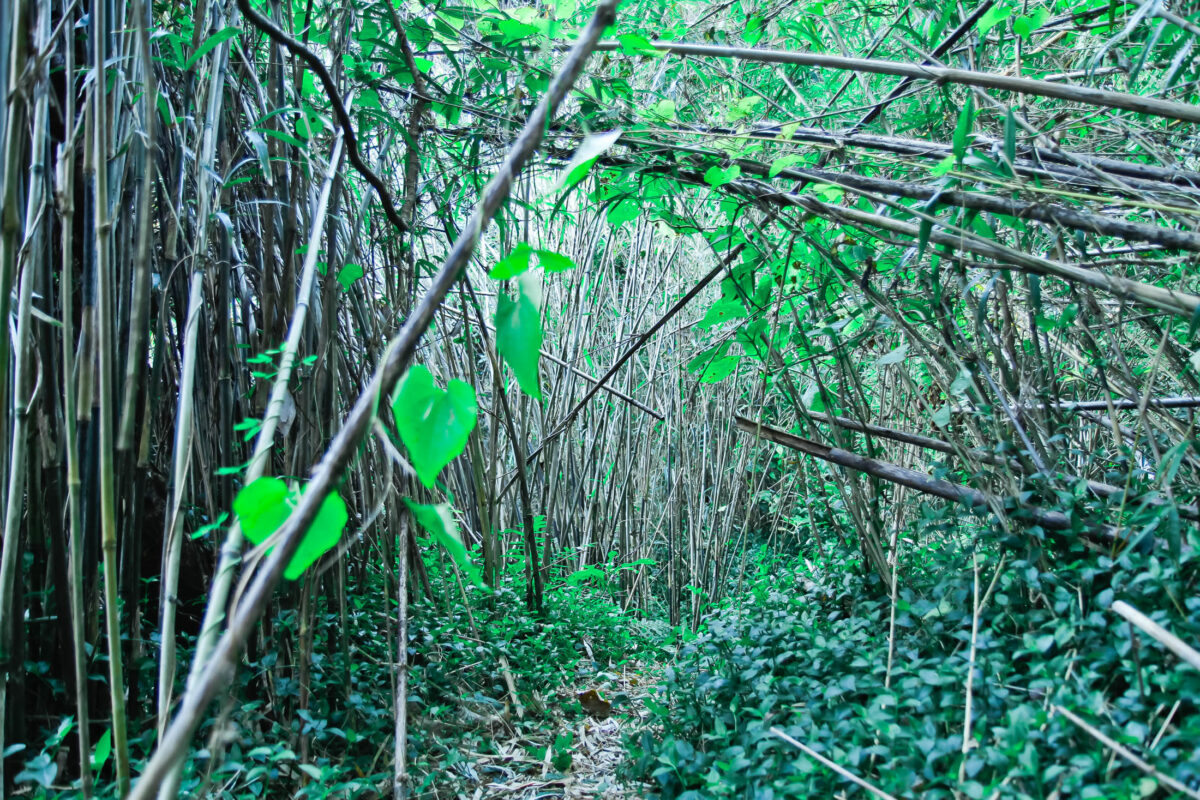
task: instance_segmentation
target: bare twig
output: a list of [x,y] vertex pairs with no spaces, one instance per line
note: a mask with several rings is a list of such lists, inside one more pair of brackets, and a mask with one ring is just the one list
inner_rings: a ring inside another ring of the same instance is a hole
[[1193,798],[1200,800],[1200,793],[1162,772],[1135,754],[1127,748],[1110,738],[1075,714],[1063,707],[1055,705],[1051,708],[1066,717],[1070,721],[1143,772],[1151,776],[1172,789]]
[[810,757],[816,760],[870,793],[885,800],[896,800],[895,797],[869,783],[853,773],[818,753],[811,748],[782,731],[777,727],[771,727],[770,732],[776,737],[799,749]]
[[1200,652],[1190,646],[1126,602],[1119,600],[1112,603],[1112,610],[1158,641],[1174,653],[1181,659],[1200,671]]

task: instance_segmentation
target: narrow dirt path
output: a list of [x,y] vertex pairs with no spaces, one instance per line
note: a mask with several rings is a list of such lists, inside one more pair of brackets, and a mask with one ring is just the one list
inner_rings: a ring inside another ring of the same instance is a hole
[[[610,715],[604,718],[591,715],[569,719],[562,710],[549,710],[550,720],[536,731],[517,733],[506,741],[498,739],[496,754],[475,753],[474,770],[479,780],[471,800],[502,797],[518,800],[621,798],[640,796],[636,789],[622,785],[616,773],[626,756],[623,740],[627,733],[641,726],[648,714],[643,701],[657,681],[656,665],[628,665],[619,671],[601,672],[572,692],[565,690],[557,693],[555,709],[572,707],[579,693],[595,690],[607,701],[615,701]],[[603,709],[595,707],[596,711],[603,717]],[[532,753],[545,753],[536,759]]]

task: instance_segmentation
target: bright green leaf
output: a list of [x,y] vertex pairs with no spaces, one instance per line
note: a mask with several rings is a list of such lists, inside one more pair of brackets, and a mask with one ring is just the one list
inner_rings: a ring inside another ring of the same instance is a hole
[[735,299],[722,298],[711,306],[699,324],[703,328],[708,328],[737,318],[746,317],[746,311],[742,303]]
[[219,45],[231,39],[240,33],[240,28],[233,26],[227,26],[204,40],[187,60],[183,67],[184,71],[190,70],[201,58]]
[[945,175],[954,168],[956,161],[954,155],[948,155],[931,168],[930,172],[933,177],[941,177]]
[[802,157],[795,154],[786,155],[774,160],[771,164],[768,177],[772,178],[777,176],[779,173],[797,163],[802,162]]
[[348,264],[340,270],[337,278],[344,290],[348,290],[354,282],[363,277],[364,273],[363,266],[356,264]]
[[606,215],[607,221],[613,226],[618,227],[624,223],[631,220],[636,219],[640,212],[640,203],[636,198],[626,197],[613,205],[608,211]]
[[731,374],[736,368],[740,359],[735,356],[725,356],[711,362],[705,369],[700,378],[700,382],[705,383],[717,383],[723,380]]
[[514,277],[526,271],[530,265],[530,258],[535,250],[526,242],[520,242],[510,253],[498,262],[489,273],[489,277],[500,280]]
[[472,561],[460,535],[449,504],[444,503],[431,505],[420,504],[405,498],[404,502],[413,514],[419,525],[447,550],[453,560],[468,577],[475,586],[483,587],[478,569]]
[[651,116],[666,121],[674,120],[676,117],[676,103],[671,100],[663,100],[654,105],[649,112]]
[[392,404],[397,428],[402,442],[412,458],[412,465],[422,483],[431,489],[440,471],[464,450],[477,419],[477,407],[474,389],[468,384],[456,379],[450,380],[445,391],[437,387],[429,370],[422,365],[413,365],[403,379]]
[[630,34],[623,34],[616,37],[621,46],[622,52],[626,55],[638,55],[654,57],[660,56],[663,54],[654,48],[649,39],[638,34],[632,33]]
[[539,249],[536,252],[538,256],[539,265],[544,269],[546,273],[553,273],[566,271],[575,268],[576,264],[568,257],[553,251]]
[[[234,500],[233,507],[246,538],[254,544],[263,544],[284,524],[303,493],[289,488],[280,478],[262,477],[242,489]],[[344,501],[335,493],[331,493],[323,501],[317,514],[284,571],[284,578],[295,580],[310,566],[337,544],[348,519]]]
[[513,300],[502,293],[498,299],[495,321],[497,350],[512,369],[522,390],[541,402],[542,398],[539,382],[538,366],[543,335],[540,312],[535,302],[522,287],[517,299]]
[[729,183],[738,178],[741,173],[741,167],[735,164],[725,168],[715,167],[710,167],[705,173],[704,180],[713,187],[716,188]]
[[1049,17],[1049,11],[1045,8],[1037,8],[1030,14],[1026,16],[1019,16],[1013,23],[1013,30],[1024,39],[1028,40],[1030,36],[1042,27]]
[[970,95],[960,110],[952,141],[953,154],[957,160],[961,161],[966,152],[973,123],[973,105]]
[[977,29],[980,34],[985,34],[993,27],[1011,16],[1013,10],[1011,6],[1005,5],[996,5],[985,12],[976,25]]
[[110,756],[112,751],[111,734],[111,729],[106,729],[95,745],[90,761],[91,767],[93,771],[98,771],[103,768]]

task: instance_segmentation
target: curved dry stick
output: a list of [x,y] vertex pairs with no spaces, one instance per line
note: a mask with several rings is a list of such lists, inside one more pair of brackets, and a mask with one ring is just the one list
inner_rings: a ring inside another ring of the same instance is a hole
[[402,232],[407,232],[408,228],[394,207],[390,192],[380,177],[362,160],[353,126],[334,82],[323,62],[312,52],[250,6],[250,0],[237,0],[237,6],[245,18],[256,28],[267,35],[271,40],[284,47],[307,64],[318,77],[329,99],[336,119],[343,133],[347,147],[347,156],[356,170],[378,193],[386,215],[391,223]]
[[366,387],[362,390],[345,422],[315,469],[306,492],[278,533],[280,541],[254,579],[218,643],[201,678],[183,696],[179,712],[166,731],[130,795],[130,800],[149,800],[174,764],[182,758],[209,702],[231,685],[240,651],[266,607],[275,588],[327,495],[331,492],[371,427],[380,398],[389,393],[410,365],[414,352],[437,310],[469,260],[484,229],[508,195],[513,182],[543,138],[549,118],[570,89],[604,29],[614,21],[617,0],[602,0],[547,92],[530,117],[436,275],[424,297],[390,343],[383,361]]

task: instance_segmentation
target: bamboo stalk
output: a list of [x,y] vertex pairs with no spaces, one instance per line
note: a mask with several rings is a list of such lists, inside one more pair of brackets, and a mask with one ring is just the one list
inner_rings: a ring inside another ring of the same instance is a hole
[[[16,593],[23,591],[17,577],[17,558],[20,547],[22,513],[24,509],[28,460],[27,450],[29,342],[29,330],[35,269],[29,257],[21,258],[17,245],[23,230],[26,241],[33,233],[39,211],[44,205],[45,113],[46,86],[42,85],[33,116],[32,162],[34,169],[26,199],[26,217],[23,225],[18,212],[18,185],[21,175],[12,157],[22,149],[24,132],[19,127],[29,112],[24,102],[11,103],[7,120],[12,127],[5,131],[5,166],[3,190],[3,207],[0,211],[0,291],[9,296],[11,283],[20,261],[11,414],[8,420],[12,427],[4,507],[2,549],[0,553],[0,728],[7,722],[7,690],[10,676],[23,668],[16,661],[18,637],[23,636],[19,613],[13,613],[13,606],[20,608]],[[24,42],[14,39],[11,57],[12,77],[20,77],[17,67],[24,68]],[[3,762],[0,757],[0,792],[6,787]],[[5,733],[0,730],[0,754],[6,751]],[[17,14],[28,14],[29,5],[18,3]],[[18,24],[15,31],[17,38],[25,35],[24,25]],[[7,328],[8,311],[6,302],[2,318]],[[7,364],[8,355],[6,351],[2,356]]]
[[[335,138],[322,188],[318,197],[301,274],[300,288],[265,414],[245,478],[247,485],[265,474],[270,465],[270,456],[288,393],[288,384],[297,361],[312,296],[320,243],[328,219],[327,213],[332,187],[343,152],[343,141],[340,135]],[[234,574],[240,562],[244,538],[239,524],[235,521],[229,528],[223,541],[205,609],[196,651],[188,673],[187,691],[191,692],[205,670],[221,635]],[[182,762],[176,762],[158,792],[158,800],[171,800],[177,793],[182,774]]]
[[[1081,86],[967,70],[876,59],[866,59],[815,53],[721,46],[654,40],[649,45],[657,50],[678,55],[737,59],[751,62],[785,64],[899,76],[915,80],[952,83],[984,89],[993,89],[1027,95],[1059,99],[1097,107],[1111,108],[1188,122],[1200,122],[1200,108],[1188,104],[1154,98]],[[619,42],[604,42],[597,45],[597,50],[610,52],[622,50]]]
[[119,617],[119,580],[117,560],[117,532],[113,425],[119,406],[114,379],[113,357],[116,345],[113,329],[112,266],[111,249],[112,223],[109,213],[109,153],[108,136],[112,120],[109,112],[106,81],[109,28],[105,3],[99,3],[92,9],[94,68],[98,77],[93,83],[90,99],[93,123],[90,127],[94,175],[95,251],[98,371],[99,427],[98,446],[99,498],[103,556],[105,621],[108,640],[113,752],[115,761],[119,797],[126,797],[130,787],[130,763],[126,729],[125,688]]

